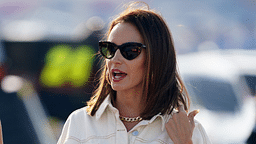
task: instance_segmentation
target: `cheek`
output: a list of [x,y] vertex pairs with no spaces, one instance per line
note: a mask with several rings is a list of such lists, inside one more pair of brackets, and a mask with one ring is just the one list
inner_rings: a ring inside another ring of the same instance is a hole
[[145,66],[143,66],[145,65],[141,66],[141,73],[144,74],[145,72]]
[[141,66],[141,68],[143,71],[146,67],[146,63],[144,58],[143,63]]
[[145,64],[143,62],[142,64],[137,66],[137,71],[138,69],[140,74],[144,74],[145,66]]

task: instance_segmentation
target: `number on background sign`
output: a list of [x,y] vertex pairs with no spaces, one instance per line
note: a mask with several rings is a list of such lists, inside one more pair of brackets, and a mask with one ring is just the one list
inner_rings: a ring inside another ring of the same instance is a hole
[[74,87],[80,87],[84,85],[88,80],[92,67],[93,62],[94,50],[90,47],[85,45],[77,47],[76,49],[72,49],[69,45],[59,45],[50,49],[47,53],[45,59],[45,65],[41,73],[40,77],[41,83],[43,86],[50,87],[60,87],[68,85]]

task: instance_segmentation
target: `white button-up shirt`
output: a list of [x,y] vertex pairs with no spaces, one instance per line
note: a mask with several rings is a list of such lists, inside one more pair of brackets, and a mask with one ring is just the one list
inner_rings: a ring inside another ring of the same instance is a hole
[[[108,96],[101,105],[94,116],[89,116],[86,111],[86,107],[77,110],[72,113],[68,118],[63,128],[62,133],[58,141],[58,144],[173,144],[165,128],[165,123],[170,119],[171,115],[165,115],[163,116],[159,114],[154,116],[149,120],[142,120],[134,127],[128,132],[127,132],[126,128],[120,119],[118,110],[112,106],[110,96]],[[193,144],[211,144],[201,124],[195,121],[195,126],[192,138]]]

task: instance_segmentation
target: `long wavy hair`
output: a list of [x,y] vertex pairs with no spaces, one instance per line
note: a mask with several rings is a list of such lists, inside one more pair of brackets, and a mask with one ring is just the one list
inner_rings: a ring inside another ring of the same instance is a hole
[[[121,13],[112,21],[106,34],[106,37],[108,37],[113,27],[119,23],[129,23],[135,26],[141,34],[143,39],[146,46],[146,64],[145,72],[143,80],[143,92],[142,94],[146,101],[146,104],[144,110],[140,116],[144,119],[150,119],[155,115],[161,112],[161,114],[169,114],[176,108],[181,105],[184,105],[185,110],[188,111],[190,101],[185,87],[178,73],[177,68],[176,55],[173,42],[170,31],[161,15],[154,11],[149,9],[148,5],[144,3],[145,7],[137,7],[137,3],[133,3],[128,6],[126,10]],[[112,102],[115,99],[117,93],[112,89],[108,79],[108,75],[106,65],[104,62],[102,69],[103,68],[101,75],[99,84],[97,88],[94,92],[92,97],[87,103],[88,106],[87,111],[89,115],[93,116],[107,96],[110,94]]]

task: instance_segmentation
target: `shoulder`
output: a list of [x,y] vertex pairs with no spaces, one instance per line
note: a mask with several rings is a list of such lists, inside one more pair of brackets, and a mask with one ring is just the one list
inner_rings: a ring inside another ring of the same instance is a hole
[[70,114],[67,120],[68,121],[72,122],[71,121],[76,123],[79,122],[84,122],[84,120],[88,120],[88,119],[92,118],[89,114],[88,116],[87,110],[86,112],[87,107],[88,106],[81,108],[74,111]]
[[206,134],[206,133],[202,125],[199,121],[195,120],[195,127],[194,131],[197,131],[202,134]]
[[87,110],[86,112],[87,107],[83,107],[83,108],[78,109],[72,112],[68,117],[65,123],[65,126],[69,128],[69,130],[77,130],[75,129],[80,128],[84,126],[90,122],[91,121],[93,121],[93,117],[89,115],[88,116]]
[[84,116],[88,115],[86,110],[87,108],[87,106],[76,110],[71,113],[69,117],[75,117],[80,116]]
[[81,137],[81,136],[77,129],[79,128],[79,126],[83,125],[82,122],[85,117],[88,117],[85,115],[87,115],[86,111],[86,107],[79,109],[72,112],[67,119],[63,127],[60,137],[58,141],[58,144],[62,144],[67,142],[68,140],[72,141],[73,144],[75,142],[72,140],[76,140],[75,141]]
[[88,125],[90,122],[92,118],[89,114],[88,116],[86,109],[88,107],[84,107],[82,108],[81,108],[72,112],[67,119],[63,127],[61,135],[59,139],[58,144],[61,143],[61,144],[68,140],[68,139],[77,141],[82,139],[84,135],[86,135]]
[[195,126],[193,134],[193,137],[192,138],[194,143],[210,144],[210,141],[207,135],[205,130],[199,121],[195,120]]

